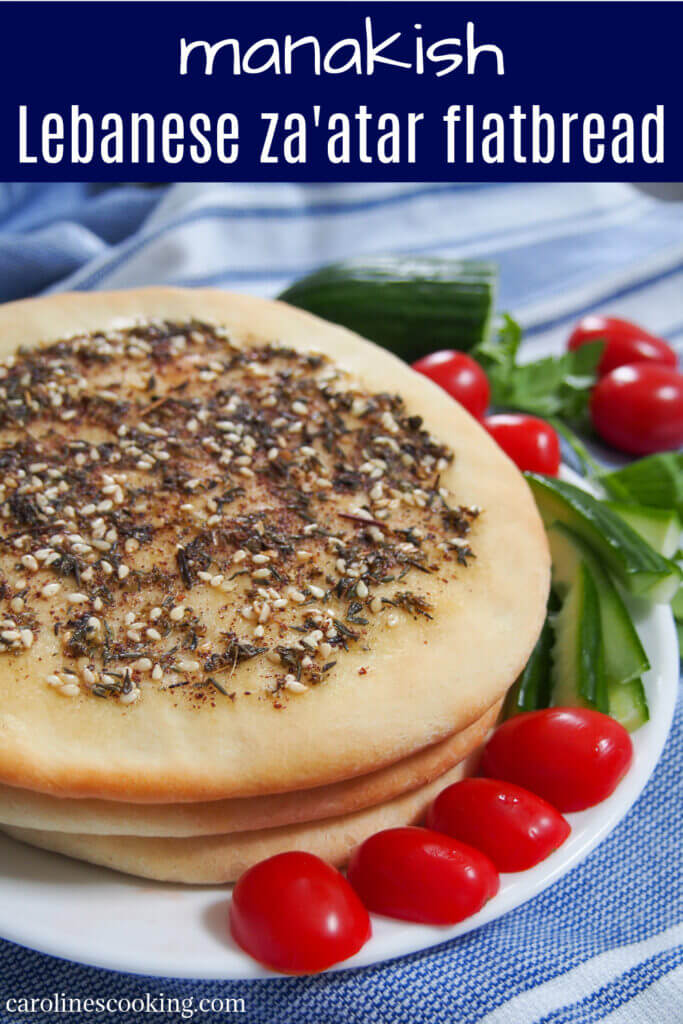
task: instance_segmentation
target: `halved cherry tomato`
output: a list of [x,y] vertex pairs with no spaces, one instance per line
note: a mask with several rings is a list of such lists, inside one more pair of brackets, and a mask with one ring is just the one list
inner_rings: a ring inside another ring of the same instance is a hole
[[485,747],[481,764],[481,773],[489,778],[511,782],[537,794],[563,813],[583,810],[602,801],[612,793],[630,766],[633,754],[631,738],[624,728],[612,718],[595,710],[567,707],[559,707],[519,714],[503,723],[495,732]]
[[486,778],[469,778],[460,781],[443,790],[429,808],[426,825],[436,831],[444,833],[485,853],[500,872],[515,872],[528,869],[543,860],[563,843],[571,831],[569,824],[555,808],[533,793],[514,784]]
[[556,431],[544,421],[529,415],[518,413],[506,413],[485,417],[484,426],[498,444],[522,471],[531,471],[551,475],[557,475],[560,465],[560,443]]
[[339,872],[314,855],[303,852],[289,852],[273,856],[257,864],[245,872],[235,885],[230,908],[230,928],[235,941],[254,959],[275,970],[291,974],[316,973],[355,954],[370,939],[371,927],[368,913],[351,886]]
[[476,418],[481,419],[486,411],[490,396],[490,387],[485,372],[477,362],[464,353],[451,350],[444,350],[432,353],[418,360],[412,364],[413,369],[427,376],[444,389]]
[[641,455],[683,447],[683,374],[674,369],[649,363],[636,363],[617,368],[600,380],[593,391],[590,407],[592,420],[596,430],[604,440],[616,448],[629,453]]
[[370,837],[355,851],[348,868],[348,878],[369,910],[394,918],[430,924],[452,924],[474,914],[498,891],[499,881],[495,867],[483,853],[445,835],[426,829],[414,827],[399,827],[382,831]]
[[594,315],[589,315],[580,320],[573,330],[568,341],[568,350],[574,350],[589,342],[602,340],[606,343],[597,372],[601,376],[620,366],[643,361],[673,367],[677,365],[677,354],[666,342],[634,323],[619,318]]

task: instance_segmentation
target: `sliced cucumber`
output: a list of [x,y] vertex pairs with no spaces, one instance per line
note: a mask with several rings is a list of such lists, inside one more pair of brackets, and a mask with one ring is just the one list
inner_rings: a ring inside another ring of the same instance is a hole
[[679,547],[681,538],[681,522],[676,511],[653,507],[626,504],[608,501],[604,504],[613,511],[661,555],[668,559],[674,556]]
[[547,529],[552,558],[553,585],[561,596],[567,594],[575,582],[579,568],[583,562],[588,566],[597,590],[604,646],[605,668],[609,684],[623,684],[640,676],[651,667],[647,656],[622,598],[590,547],[579,535],[564,523],[556,522]]
[[682,577],[678,566],[660,555],[611,509],[588,493],[564,481],[534,473],[525,473],[547,528],[555,521],[563,522],[575,530],[592,548],[601,561],[616,575],[630,592],[646,597],[655,602],[664,603],[671,601],[679,586]]
[[[679,637],[679,647],[683,657],[683,642],[681,639],[683,632],[681,625],[683,622],[683,583],[682,583],[672,601],[671,606],[675,620],[676,618]],[[679,550],[676,555],[676,562],[683,571],[683,551]]]
[[551,651],[553,640],[553,632],[547,618],[542,631],[526,666],[509,692],[505,704],[504,714],[506,718],[518,713],[547,707],[550,700]]
[[580,562],[574,582],[567,594],[560,610],[553,620],[555,643],[552,653],[552,694],[551,701],[554,706],[582,706],[608,713],[609,707],[598,591],[590,571],[585,562]]
[[649,709],[643,685],[641,679],[635,679],[625,684],[614,684],[608,685],[609,715],[614,718],[630,732],[634,731],[649,720]]

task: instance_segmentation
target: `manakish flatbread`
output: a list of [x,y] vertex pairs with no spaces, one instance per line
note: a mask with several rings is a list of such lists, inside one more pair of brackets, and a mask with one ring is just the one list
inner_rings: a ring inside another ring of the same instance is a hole
[[117,801],[61,798],[14,787],[0,786],[0,822],[11,826],[56,832],[162,837],[186,837],[273,828],[343,815],[385,802],[429,783],[476,751],[495,722],[501,706],[497,704],[467,729],[373,773],[321,787],[278,794],[195,803],[161,804],[134,804]]
[[194,884],[214,884],[234,881],[249,867],[277,853],[296,850],[309,852],[336,866],[345,865],[356,846],[373,834],[386,828],[419,823],[431,801],[445,788],[463,777],[466,767],[461,763],[427,785],[383,804],[346,815],[314,822],[256,831],[186,838],[166,838],[72,834],[1,826],[3,832],[27,844],[130,874],[160,881]]
[[499,700],[522,668],[541,629],[549,583],[549,555],[541,521],[521,474],[479,425],[443,391],[385,351],[338,327],[281,304],[213,291],[150,289],[117,293],[67,294],[5,305],[0,310],[0,453],[3,472],[0,487],[0,782],[58,795],[146,802],[200,801],[307,789],[377,770],[466,727]]

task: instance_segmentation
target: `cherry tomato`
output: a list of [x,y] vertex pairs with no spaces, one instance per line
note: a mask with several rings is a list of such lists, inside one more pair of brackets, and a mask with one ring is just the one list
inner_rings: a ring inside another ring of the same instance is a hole
[[412,827],[399,827],[382,831],[370,837],[355,851],[347,872],[349,880],[369,910],[394,918],[430,924],[452,924],[474,914],[498,891],[499,881],[495,867],[483,853],[449,837],[427,829]]
[[480,850],[488,856],[499,872],[513,872],[525,870],[540,862],[561,845],[570,833],[570,826],[554,807],[533,793],[516,785],[487,778],[468,778],[454,784],[442,791],[430,807],[427,818],[428,827],[448,835]]
[[371,927],[368,913],[351,886],[339,872],[314,855],[303,852],[287,852],[268,858],[246,871],[235,884],[230,909],[230,928],[235,941],[254,959],[275,970],[293,974],[316,973],[355,954],[370,939]]
[[683,374],[671,368],[648,363],[636,363],[613,370],[599,381],[593,392],[590,408],[592,420],[596,430],[602,438],[617,449],[633,454],[642,455],[683,447]]
[[514,716],[499,727],[488,742],[482,758],[481,773],[486,777],[507,781],[525,788],[541,797],[563,813],[582,810],[601,802],[613,792],[631,764],[633,752],[630,736],[620,724],[608,716],[594,710],[567,707],[528,712]]
[[677,354],[666,342],[633,323],[619,318],[590,315],[580,320],[573,330],[568,341],[568,350],[575,350],[588,342],[602,340],[606,343],[597,372],[601,376],[620,366],[641,361],[674,367],[677,365]]
[[489,382],[484,371],[478,363],[466,354],[451,350],[445,350],[432,353],[416,361],[411,367],[431,379],[445,390],[475,417],[481,419],[486,411],[490,396]]
[[485,418],[484,426],[505,453],[513,460],[520,470],[537,472],[549,475],[557,475],[560,465],[560,443],[556,431],[544,421],[530,415],[515,413],[493,415]]

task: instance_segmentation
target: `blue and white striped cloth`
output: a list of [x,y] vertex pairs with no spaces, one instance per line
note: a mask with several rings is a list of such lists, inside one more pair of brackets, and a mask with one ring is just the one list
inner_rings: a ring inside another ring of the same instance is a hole
[[[683,204],[661,203],[623,184],[486,185],[182,185],[153,189],[83,185],[0,185],[0,301],[48,290],[116,288],[155,283],[216,286],[274,295],[293,279],[325,261],[378,252],[418,252],[493,258],[501,267],[500,309],[509,309],[526,327],[525,352],[531,356],[559,349],[578,314],[594,309],[638,320],[683,351]],[[683,957],[680,772],[683,749],[683,711],[680,703],[665,754],[644,794],[614,833],[580,866],[535,900],[475,933],[430,951],[379,967],[316,978],[233,983],[137,978],[70,964],[0,941],[0,1023],[30,1019],[2,1011],[6,997],[50,995],[140,997],[148,993],[194,1000],[197,1020],[225,1020],[224,1015],[196,1011],[200,997],[244,997],[248,1024],[551,1024],[650,1024],[683,1022]],[[37,1013],[31,1021],[63,1020],[63,1016]],[[180,1021],[179,1014],[155,1013],[158,1021]],[[120,1018],[141,1021],[140,1015],[123,1013]]]

